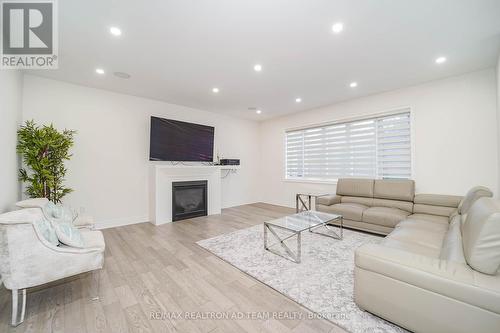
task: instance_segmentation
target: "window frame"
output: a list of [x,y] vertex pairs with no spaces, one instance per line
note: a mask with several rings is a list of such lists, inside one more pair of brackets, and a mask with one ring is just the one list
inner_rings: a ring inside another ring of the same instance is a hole
[[318,123],[309,124],[305,126],[285,128],[282,134],[283,160],[282,167],[282,182],[313,184],[332,184],[336,186],[338,179],[287,178],[287,133],[293,131],[297,131],[351,122],[367,120],[395,115],[405,113],[409,113],[410,125],[410,179],[415,179],[416,175],[415,166],[415,121],[413,107],[409,106],[402,106],[380,112],[363,114],[358,116],[341,118],[335,120]]

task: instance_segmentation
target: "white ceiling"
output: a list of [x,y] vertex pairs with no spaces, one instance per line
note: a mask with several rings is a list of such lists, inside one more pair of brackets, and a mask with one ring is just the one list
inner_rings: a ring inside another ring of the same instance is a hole
[[[357,97],[494,66],[500,47],[500,0],[288,0],[63,0],[59,3],[59,71],[32,71],[37,75],[222,113],[253,119],[265,119],[329,104]],[[344,23],[344,31],[337,35],[332,33],[331,25],[339,21]],[[124,33],[118,38],[108,34],[111,25],[119,26]],[[132,77],[128,81],[111,75],[115,71],[128,72]],[[442,54],[449,59],[445,64],[437,65],[433,61]],[[252,69],[255,63],[261,63],[264,69],[259,74]],[[100,76],[94,72],[96,67],[103,67],[108,74]],[[247,109],[253,106],[263,110],[261,116]],[[360,85],[354,89],[348,86],[351,81],[357,81]],[[211,90],[217,86],[221,91],[215,96]],[[300,96],[304,102],[297,104],[294,99]]]

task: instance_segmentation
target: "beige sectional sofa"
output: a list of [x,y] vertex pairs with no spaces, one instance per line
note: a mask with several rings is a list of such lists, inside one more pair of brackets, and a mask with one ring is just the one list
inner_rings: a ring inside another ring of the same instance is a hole
[[410,180],[387,180],[341,179],[338,183],[336,195],[317,198],[317,209],[343,215],[347,226],[387,235],[379,244],[366,244],[358,248],[355,253],[354,286],[354,299],[359,307],[409,330],[415,332],[438,333],[477,333],[500,332],[500,204],[491,198],[492,194],[489,189],[482,187],[472,188],[465,197],[424,194],[414,194],[414,182]]
[[413,180],[384,180],[362,179],[338,179],[336,195],[318,197],[316,204],[316,210],[338,214],[344,217],[344,226],[381,234],[389,234],[399,222],[408,219],[435,222],[439,224],[447,225],[456,212],[462,197],[458,196],[429,194],[415,194],[415,185]]
[[[398,224],[393,231],[378,244],[366,244],[356,250],[355,263],[354,299],[360,308],[364,309],[414,332],[443,333],[479,333],[500,332],[500,204],[491,198],[483,197],[475,201],[479,195],[466,196],[450,224],[430,221],[408,219]],[[487,196],[488,191],[483,191]]]

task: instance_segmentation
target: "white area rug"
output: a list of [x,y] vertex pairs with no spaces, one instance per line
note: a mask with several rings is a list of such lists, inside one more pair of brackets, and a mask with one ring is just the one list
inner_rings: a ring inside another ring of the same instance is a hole
[[[253,227],[226,234],[197,242],[201,246],[246,273],[328,320],[351,332],[406,332],[405,330],[358,308],[353,299],[353,284],[354,250],[362,244],[370,242],[378,242],[382,239],[376,236],[349,230],[344,230],[344,240],[337,240],[307,232],[302,232],[302,260],[299,265],[263,249],[263,225],[258,225]],[[295,249],[295,238],[287,241],[291,249]],[[269,234],[270,244],[274,243],[273,238]],[[274,249],[281,249],[278,244]]]

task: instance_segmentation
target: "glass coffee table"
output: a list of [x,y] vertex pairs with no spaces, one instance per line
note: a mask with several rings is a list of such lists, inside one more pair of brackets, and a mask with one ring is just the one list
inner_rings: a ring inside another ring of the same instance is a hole
[[[340,215],[332,214],[316,211],[305,211],[273,220],[264,222],[264,249],[297,263],[301,262],[301,233],[307,231],[340,240],[343,238],[343,217]],[[295,254],[285,243],[285,241],[296,236],[297,245]],[[288,255],[288,257],[275,250],[271,249],[276,245],[280,245]],[[269,232],[277,242],[273,244],[269,245],[268,234]],[[333,229],[332,225],[335,222],[339,223]],[[322,228],[325,231],[317,231]],[[334,229],[338,229],[338,234]],[[279,229],[283,232],[278,233]]]

